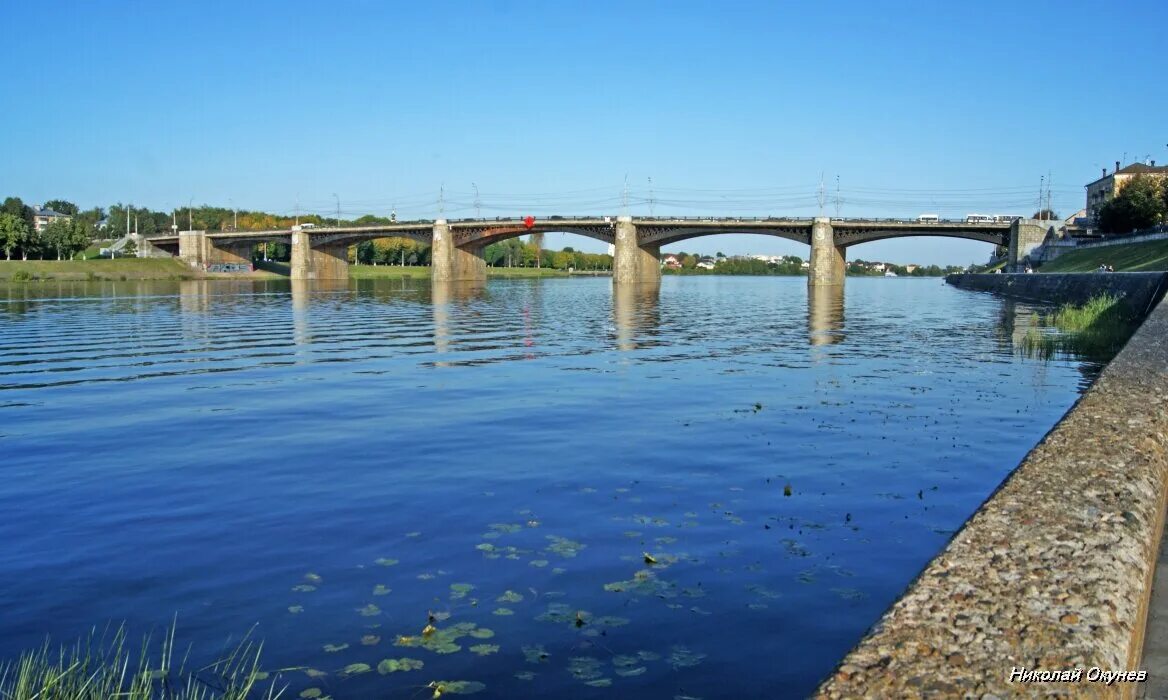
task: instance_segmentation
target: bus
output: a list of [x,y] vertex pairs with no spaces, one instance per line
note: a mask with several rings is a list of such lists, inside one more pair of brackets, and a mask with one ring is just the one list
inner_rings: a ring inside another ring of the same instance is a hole
[[940,217],[935,214],[922,214],[917,217],[918,223],[940,223]]
[[978,214],[967,214],[964,221],[969,224],[994,223],[994,218],[993,216]]

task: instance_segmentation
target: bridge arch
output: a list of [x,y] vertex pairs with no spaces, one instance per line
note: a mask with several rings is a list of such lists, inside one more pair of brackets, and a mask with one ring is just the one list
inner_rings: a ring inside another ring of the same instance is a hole
[[837,228],[834,235],[835,244],[845,248],[870,242],[902,238],[938,237],[943,238],[956,238],[1003,246],[1009,243],[1009,231],[967,229],[903,230],[885,230],[875,229],[860,231],[851,231]]
[[506,225],[491,227],[454,229],[454,244],[459,247],[480,249],[492,244],[531,234],[566,233],[583,236],[611,244],[615,242],[615,234],[607,227],[556,225],[550,223],[529,228],[522,225]]
[[763,228],[756,228],[740,229],[732,227],[725,228],[679,229],[659,231],[649,230],[638,234],[638,242],[642,245],[664,246],[695,238],[719,235],[761,235],[781,238],[806,245],[810,243],[808,233],[804,230],[795,230],[777,227],[773,229]]

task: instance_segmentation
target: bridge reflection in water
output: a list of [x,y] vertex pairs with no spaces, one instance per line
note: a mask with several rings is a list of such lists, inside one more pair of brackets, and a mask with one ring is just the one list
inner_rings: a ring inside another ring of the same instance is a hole
[[613,299],[613,317],[615,329],[615,341],[618,349],[622,351],[632,351],[643,345],[644,341],[638,342],[638,338],[655,334],[660,324],[660,288],[655,285],[614,285],[612,289]]
[[844,285],[834,285],[830,286],[808,286],[808,332],[810,344],[814,346],[834,345],[842,342],[845,338],[844,327]]
[[[430,284],[431,304],[433,319],[433,340],[435,353],[449,353],[451,341],[455,334],[452,330],[452,310],[456,304],[462,304],[485,297],[485,284],[474,281],[435,281]],[[436,362],[434,366],[447,366],[447,363]],[[457,323],[458,319],[454,317],[453,321]]]

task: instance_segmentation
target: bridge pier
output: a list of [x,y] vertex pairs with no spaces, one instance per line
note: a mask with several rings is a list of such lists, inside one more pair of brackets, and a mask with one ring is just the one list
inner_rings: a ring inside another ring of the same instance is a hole
[[1028,257],[1033,250],[1043,244],[1054,222],[1035,219],[1017,219],[1010,224],[1007,272],[1023,272],[1028,262]]
[[661,278],[660,259],[660,245],[639,245],[636,226],[628,216],[617,217],[615,229],[613,272],[614,285],[627,285],[659,286]]
[[345,280],[349,278],[348,261],[348,243],[321,243],[314,246],[309,232],[293,230],[291,237],[291,278],[295,280]]
[[178,232],[179,244],[178,256],[184,262],[193,267],[201,268],[205,265],[206,257],[205,249],[208,244],[205,231],[201,230],[183,231]]
[[846,253],[844,248],[834,243],[834,232],[829,219],[825,217],[819,217],[814,219],[811,231],[811,249],[808,278],[808,286],[822,286],[843,285],[846,277]]
[[455,244],[452,232],[447,221],[443,219],[435,220],[433,228],[431,252],[431,263],[432,281],[437,283],[456,282],[486,282],[486,264],[483,255],[484,246],[471,243],[461,247]]

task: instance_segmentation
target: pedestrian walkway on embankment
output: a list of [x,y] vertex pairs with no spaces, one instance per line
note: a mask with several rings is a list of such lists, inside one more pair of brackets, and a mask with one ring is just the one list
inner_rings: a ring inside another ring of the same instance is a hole
[[[1168,303],[1160,301],[1095,383],[966,524],[819,688],[819,698],[888,697],[1134,697],[1140,684],[1090,682],[1088,670],[1134,671],[1145,667],[1153,676],[1168,677],[1168,667],[1147,668],[1142,660],[1153,581],[1163,531],[1168,490]],[[963,286],[1018,291],[1053,284],[1055,275],[964,275]],[[1017,679],[1025,672],[1070,670],[1083,669],[1079,682],[1029,682]],[[1122,275],[1085,274],[1061,281],[1064,290],[1103,284]],[[1149,650],[1168,643],[1157,631]],[[1153,609],[1168,608],[1168,603],[1158,599]]]

